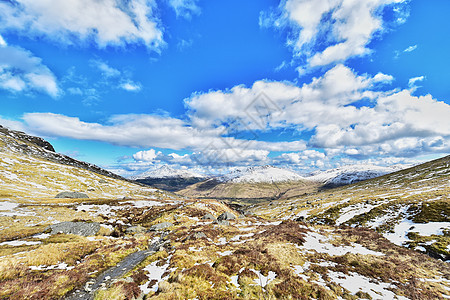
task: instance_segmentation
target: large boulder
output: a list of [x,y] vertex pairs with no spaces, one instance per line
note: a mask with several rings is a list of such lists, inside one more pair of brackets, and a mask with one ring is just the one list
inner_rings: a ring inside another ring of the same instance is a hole
[[218,221],[231,220],[236,220],[236,216],[233,214],[229,212],[225,212],[221,214],[217,219]]
[[161,223],[160,223],[153,225],[149,228],[149,231],[156,231],[165,229],[169,227],[173,226],[173,224],[169,222],[163,222]]
[[90,223],[84,222],[62,222],[60,223],[51,225],[45,230],[52,234],[56,234],[60,233],[67,234],[73,234],[83,236],[90,236],[95,235],[99,232],[100,228],[100,224],[94,222]]
[[216,221],[216,219],[212,214],[208,213],[206,214],[202,217],[202,220],[209,220]]
[[58,194],[57,194],[55,198],[63,198],[80,199],[89,198],[89,196],[87,194],[79,192],[62,192]]

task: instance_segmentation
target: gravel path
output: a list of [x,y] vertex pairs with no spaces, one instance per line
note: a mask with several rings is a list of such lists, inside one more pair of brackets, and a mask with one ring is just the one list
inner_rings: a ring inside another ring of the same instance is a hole
[[71,293],[64,298],[67,300],[92,300],[97,290],[101,288],[105,288],[109,287],[114,280],[119,278],[132,269],[146,258],[152,254],[158,251],[164,242],[164,235],[159,240],[155,242],[146,250],[138,251],[127,256],[119,263],[116,266],[112,267],[104,272],[95,279],[89,281],[85,284],[84,289],[78,289]]

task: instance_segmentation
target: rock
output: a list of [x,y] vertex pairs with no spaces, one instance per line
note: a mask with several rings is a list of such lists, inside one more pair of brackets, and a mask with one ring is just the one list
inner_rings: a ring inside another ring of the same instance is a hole
[[150,231],[155,231],[162,230],[169,227],[173,226],[173,224],[169,222],[161,222],[163,223],[156,224],[151,226],[149,230]]
[[201,232],[195,232],[192,236],[193,238],[197,239],[206,238],[207,240],[207,237],[205,233]]
[[57,198],[69,198],[76,199],[89,198],[89,196],[84,193],[78,192],[61,192],[54,197]]
[[143,233],[147,230],[145,228],[140,225],[136,225],[138,226],[133,226],[129,227],[126,229],[126,233]]
[[218,221],[229,220],[236,220],[236,216],[233,214],[229,212],[225,212],[220,215],[219,216],[217,219]]
[[212,214],[208,213],[202,217],[202,220],[211,220],[215,221],[217,220]]
[[213,222],[218,225],[228,226],[230,225],[229,221],[223,220],[220,220]]
[[59,233],[68,234],[72,234],[84,236],[90,236],[95,235],[99,232],[100,228],[100,224],[95,222],[91,223],[83,222],[62,222],[57,224],[51,225],[46,229],[46,231],[50,230],[50,234],[55,234]]

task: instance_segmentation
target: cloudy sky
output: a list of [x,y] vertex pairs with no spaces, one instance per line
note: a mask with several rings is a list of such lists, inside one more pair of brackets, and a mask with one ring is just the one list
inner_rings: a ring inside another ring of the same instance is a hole
[[388,0],[228,0],[224,1],[188,0],[8,0],[0,2],[0,124],[47,138],[59,152],[102,166],[126,176],[165,164],[210,172],[223,171],[231,167],[272,164],[289,167],[304,172],[357,163],[388,165],[427,160],[450,153],[450,52],[448,16],[450,12],[450,1]]

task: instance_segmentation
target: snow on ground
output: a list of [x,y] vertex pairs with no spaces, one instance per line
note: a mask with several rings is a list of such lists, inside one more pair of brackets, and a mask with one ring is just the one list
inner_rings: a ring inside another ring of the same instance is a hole
[[267,276],[264,276],[259,270],[251,269],[250,270],[258,275],[258,279],[254,279],[254,281],[256,284],[261,286],[264,292],[265,289],[264,289],[267,285],[268,284],[275,279],[277,275],[275,272],[271,271],[269,271]]
[[70,270],[74,268],[74,266],[69,266],[65,263],[59,263],[61,264],[47,266],[43,265],[37,266],[30,266],[28,267],[32,270],[40,271],[45,270],[51,270],[55,269],[64,270]]
[[443,235],[443,229],[450,230],[450,222],[432,222],[421,224],[423,223],[415,223],[412,221],[405,218],[400,223],[395,226],[393,233],[389,232],[383,233],[383,236],[393,243],[398,245],[402,245],[409,240],[407,236],[408,232],[415,232],[422,236]]
[[374,299],[378,299],[382,300],[389,299],[396,299],[407,300],[408,298],[401,296],[396,295],[396,294],[389,290],[389,288],[395,288],[395,285],[389,283],[379,282],[373,282],[373,279],[363,276],[357,273],[351,272],[348,275],[343,273],[339,272],[328,271],[328,275],[330,279],[341,286],[349,291],[354,295],[360,291],[367,293]]
[[16,203],[6,202],[0,202],[0,211],[9,211],[13,210],[20,205]]
[[227,256],[232,254],[234,252],[229,250],[228,251],[218,252],[216,253],[219,254],[221,256]]
[[362,246],[363,245],[353,243],[351,246],[335,246],[332,244],[327,242],[330,238],[318,233],[314,232],[310,232],[304,237],[305,241],[302,246],[295,245],[298,249],[310,251],[315,251],[319,253],[325,253],[334,256],[341,256],[347,253],[367,255],[375,255],[379,256],[384,254],[380,252],[373,251]]
[[[129,203],[133,205],[134,207],[139,208],[157,206],[163,206],[170,203],[166,202],[160,202],[148,200],[139,200],[137,201],[128,201],[124,203]],[[174,202],[170,202],[171,205]],[[157,197],[153,198],[156,199],[156,198]]]
[[[166,279],[162,278],[162,276],[166,271],[169,266],[169,264],[170,258],[167,263],[162,266],[157,266],[158,261],[155,261],[145,267],[143,270],[147,272],[147,276],[149,280],[147,282],[140,286],[141,291],[145,294],[147,294],[151,292],[155,292],[158,290],[158,286],[161,281]],[[156,280],[157,281],[153,286],[149,287],[149,285],[152,280]]]
[[364,203],[359,203],[355,204],[345,207],[340,210],[340,216],[335,222],[338,226],[353,218],[354,217],[365,213],[368,212],[378,205],[383,203],[380,203],[376,205],[367,204],[363,202]]
[[39,241],[23,241],[15,240],[13,241],[8,241],[0,243],[0,246],[6,245],[11,246],[15,246],[32,245],[37,245],[43,243]]
[[99,205],[94,205],[82,204],[78,206],[77,207],[77,211],[85,211],[90,213],[90,215],[94,217],[100,215],[104,215],[110,217],[116,216],[116,214],[113,210],[121,209],[121,207],[117,207],[105,204]]

